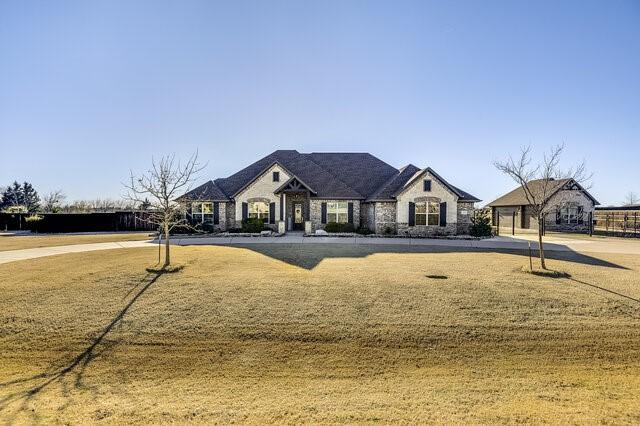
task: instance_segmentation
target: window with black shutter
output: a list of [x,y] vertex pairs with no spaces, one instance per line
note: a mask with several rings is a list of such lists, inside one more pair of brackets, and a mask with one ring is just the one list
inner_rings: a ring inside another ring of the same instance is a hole
[[423,182],[424,191],[426,192],[430,192],[431,191],[431,187],[432,181],[428,179],[425,179]]
[[274,171],[273,174],[273,182],[279,182],[280,180],[280,175],[278,171]]

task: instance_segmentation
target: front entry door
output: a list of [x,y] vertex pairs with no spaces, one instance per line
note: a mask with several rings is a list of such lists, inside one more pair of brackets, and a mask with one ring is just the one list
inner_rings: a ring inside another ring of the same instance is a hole
[[294,203],[293,207],[294,213],[294,220],[293,229],[296,230],[303,230],[304,228],[303,203]]

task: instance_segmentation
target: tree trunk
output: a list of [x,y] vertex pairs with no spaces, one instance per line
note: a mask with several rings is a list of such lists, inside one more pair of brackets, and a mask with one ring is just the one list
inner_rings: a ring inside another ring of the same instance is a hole
[[545,256],[544,251],[542,234],[543,232],[543,220],[545,219],[539,219],[538,236],[539,248],[539,252],[541,267],[542,269],[546,270]]
[[165,261],[163,267],[165,268],[169,266],[170,264],[170,254],[169,227],[168,223],[165,222],[164,228],[165,240]]

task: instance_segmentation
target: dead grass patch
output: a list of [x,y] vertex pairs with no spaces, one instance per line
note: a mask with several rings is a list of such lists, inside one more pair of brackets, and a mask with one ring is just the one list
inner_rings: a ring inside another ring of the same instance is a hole
[[[7,423],[231,423],[360,423],[379,422],[487,423],[640,423],[640,308],[639,257],[603,255],[598,257],[628,269],[589,265],[565,260],[549,260],[549,267],[572,274],[561,286],[554,278],[521,273],[524,257],[507,253],[423,252],[400,246],[390,248],[326,245],[273,247],[251,249],[232,247],[176,247],[172,253],[178,265],[188,265],[177,273],[145,272],[144,267],[157,256],[154,247],[71,254],[0,265],[0,419]],[[436,285],[424,285],[426,275],[448,276]]]

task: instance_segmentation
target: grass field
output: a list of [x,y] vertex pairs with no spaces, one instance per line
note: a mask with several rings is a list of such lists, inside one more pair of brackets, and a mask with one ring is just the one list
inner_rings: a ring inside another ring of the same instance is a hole
[[164,274],[144,271],[154,262],[156,250],[145,248],[71,254],[0,265],[0,423],[50,422],[80,424],[99,421],[110,423],[228,423],[379,422],[566,423],[640,423],[640,260],[638,256],[604,255],[593,258],[567,253],[549,261],[549,267],[566,272],[572,277],[556,279],[524,273],[520,269],[529,262],[519,254],[443,251],[421,252],[410,246],[378,247],[326,245],[232,247],[175,247],[174,258],[184,269]]
[[0,235],[0,251],[25,249],[66,245],[111,242],[129,241],[146,240],[151,239],[149,232],[134,233],[96,234],[58,234],[26,235],[14,236]]

